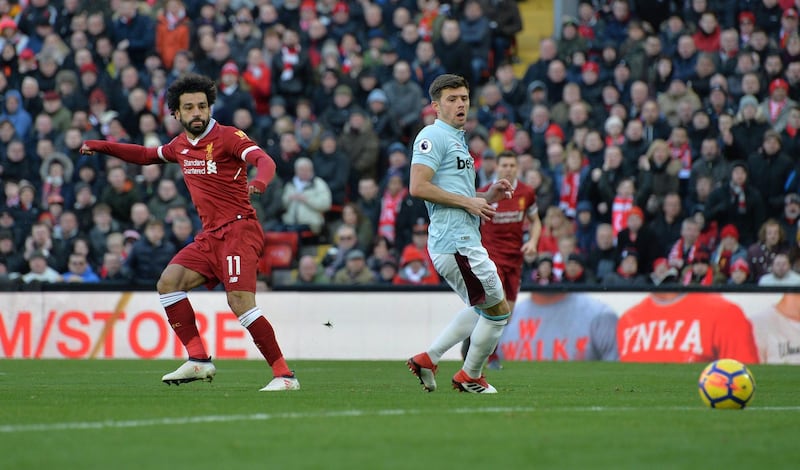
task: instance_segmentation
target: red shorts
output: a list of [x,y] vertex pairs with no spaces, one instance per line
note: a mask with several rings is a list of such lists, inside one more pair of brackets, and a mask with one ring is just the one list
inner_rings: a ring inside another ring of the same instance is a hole
[[203,275],[207,279],[206,286],[210,290],[222,281],[226,292],[235,291],[255,292],[259,258],[263,254],[264,236],[259,222],[254,219],[241,219],[227,224],[212,232],[202,232],[195,237],[194,242],[185,247],[174,256],[169,264],[177,264]]
[[513,267],[499,264],[496,264],[499,276],[502,283],[505,295],[507,301],[515,302],[517,298],[521,283],[521,274],[522,268],[521,264]]

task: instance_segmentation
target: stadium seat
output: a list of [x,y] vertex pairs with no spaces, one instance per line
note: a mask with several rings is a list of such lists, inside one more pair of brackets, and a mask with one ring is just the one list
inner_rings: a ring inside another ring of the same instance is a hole
[[299,240],[300,236],[295,232],[276,232],[273,231],[265,233],[265,243],[264,252],[259,262],[259,271],[261,274],[270,275],[273,269],[287,269],[292,267],[296,258],[299,246]]

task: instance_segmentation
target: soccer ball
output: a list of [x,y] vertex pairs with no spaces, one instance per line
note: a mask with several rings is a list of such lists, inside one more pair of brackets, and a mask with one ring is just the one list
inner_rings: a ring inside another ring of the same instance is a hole
[[708,407],[722,409],[742,409],[752,400],[756,384],[753,376],[747,367],[742,363],[733,359],[720,359],[709,364],[700,375],[698,386],[701,399]]

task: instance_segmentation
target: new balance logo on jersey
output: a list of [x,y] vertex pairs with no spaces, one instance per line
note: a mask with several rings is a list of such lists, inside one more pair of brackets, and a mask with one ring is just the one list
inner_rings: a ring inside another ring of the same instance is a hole
[[229,283],[234,283],[238,282],[238,276],[233,276],[229,278]]
[[463,159],[459,157],[457,157],[457,167],[459,170],[464,169],[472,169],[474,164],[472,158],[467,159]]

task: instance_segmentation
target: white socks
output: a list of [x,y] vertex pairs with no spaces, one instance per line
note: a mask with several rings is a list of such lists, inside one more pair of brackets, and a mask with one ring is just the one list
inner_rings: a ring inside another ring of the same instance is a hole
[[472,307],[467,307],[459,312],[448,325],[433,342],[427,352],[434,364],[438,363],[443,355],[450,349],[470,336],[478,323],[479,315],[477,311]]
[[463,370],[472,378],[479,378],[482,374],[482,369],[486,360],[493,351],[497,345],[505,326],[508,322],[507,318],[500,320],[491,320],[481,315],[470,337],[470,346],[464,362]]

